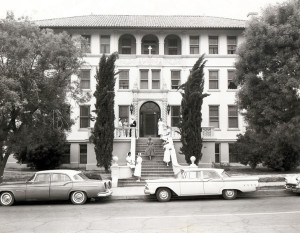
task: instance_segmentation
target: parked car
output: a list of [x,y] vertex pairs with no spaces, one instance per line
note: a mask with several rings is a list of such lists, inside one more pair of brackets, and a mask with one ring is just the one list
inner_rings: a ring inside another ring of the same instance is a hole
[[224,169],[202,168],[191,168],[189,169],[184,169],[179,172],[175,178],[163,179],[150,180],[146,180],[146,184],[145,186],[144,193],[150,195],[156,195],[157,200],[163,202],[169,201],[173,195],[178,196],[188,196],[211,195],[223,195],[224,199],[231,200],[236,198],[238,192],[251,192],[256,191],[258,184],[258,177],[248,176],[249,177],[235,176],[231,176],[226,173]]
[[291,191],[296,193],[300,193],[300,175],[293,175],[295,176],[286,177],[285,180],[286,183],[285,188],[286,190]]
[[70,199],[73,204],[83,204],[88,200],[86,199],[101,197],[110,196],[112,193],[110,180],[95,180],[87,178],[81,171],[69,170],[46,170],[37,172],[27,181],[23,182],[9,182],[0,184],[0,204],[3,206],[10,206],[16,201],[34,201],[63,200],[68,200]]

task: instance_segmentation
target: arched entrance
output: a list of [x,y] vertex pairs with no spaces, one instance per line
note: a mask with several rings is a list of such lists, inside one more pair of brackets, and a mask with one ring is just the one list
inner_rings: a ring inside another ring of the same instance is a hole
[[140,109],[140,128],[139,126],[140,132],[140,137],[150,137],[148,136],[157,137],[158,135],[158,126],[157,128],[158,119],[160,118],[161,112],[159,106],[155,103],[150,101],[143,104]]

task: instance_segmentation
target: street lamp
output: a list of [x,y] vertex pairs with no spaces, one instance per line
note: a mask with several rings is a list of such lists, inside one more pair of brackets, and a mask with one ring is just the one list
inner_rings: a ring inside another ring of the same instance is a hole
[[130,111],[132,115],[133,109],[133,104],[130,105]]
[[170,110],[170,105],[168,103],[167,108],[167,112],[169,116]]

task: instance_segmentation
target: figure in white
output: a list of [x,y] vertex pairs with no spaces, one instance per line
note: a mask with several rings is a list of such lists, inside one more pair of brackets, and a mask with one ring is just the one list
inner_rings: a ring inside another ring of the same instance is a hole
[[164,127],[165,127],[164,123],[161,118],[160,118],[158,122],[158,134],[160,137],[161,138],[162,138],[164,131]]
[[141,180],[141,176],[142,162],[141,153],[138,153],[137,159],[136,160],[136,164],[134,174],[134,176],[138,177],[137,178],[137,182],[140,182]]
[[133,162],[131,155],[131,152],[128,152],[127,155],[126,159],[127,165],[128,166],[132,169],[130,170],[134,170],[135,166],[134,160]]
[[169,165],[169,163],[171,159],[171,154],[172,146],[169,140],[168,139],[170,138],[168,138],[165,143],[163,147],[164,147],[164,155],[163,160],[167,165],[168,167]]
[[119,137],[123,136],[122,135],[122,128],[123,124],[121,118],[119,118],[118,126],[119,130]]
[[126,118],[125,117],[123,124],[123,133],[127,138],[128,134],[128,129],[129,123],[128,123]]

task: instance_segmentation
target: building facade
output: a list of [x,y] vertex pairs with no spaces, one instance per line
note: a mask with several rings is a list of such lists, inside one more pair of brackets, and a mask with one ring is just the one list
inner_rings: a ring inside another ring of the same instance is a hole
[[[234,70],[234,64],[237,57],[236,52],[239,45],[243,40],[243,33],[246,21],[213,17],[189,16],[126,16],[92,15],[86,16],[36,21],[41,28],[50,28],[57,32],[66,31],[74,37],[79,36],[86,38],[87,44],[85,48],[85,62],[81,69],[79,77],[73,75],[72,80],[79,80],[82,91],[94,93],[96,85],[95,75],[102,53],[109,54],[117,51],[120,57],[116,62],[116,70],[120,73],[116,76],[115,97],[115,137],[113,154],[119,157],[119,163],[125,163],[125,157],[130,148],[129,128],[127,128],[132,116],[137,120],[136,133],[138,137],[157,137],[157,121],[160,117],[167,125],[172,127],[172,132],[177,152],[178,161],[184,163],[184,156],[179,153],[180,143],[179,136],[176,132],[176,127],[179,121],[181,97],[178,87],[186,81],[194,64],[201,55],[205,54],[206,65],[204,70],[205,76],[205,85],[204,92],[210,95],[204,99],[202,110],[203,122],[202,120],[204,142],[202,150],[203,156],[200,163],[207,164],[225,162],[235,162],[234,156],[231,152],[231,145],[236,139],[236,135],[243,132],[245,126],[242,118],[238,111],[235,100],[237,88],[233,82]],[[70,147],[68,152],[65,156],[64,166],[75,168],[97,169],[93,145],[88,140],[94,122],[89,119],[94,115],[95,101],[93,97],[89,102],[81,104],[71,101],[72,109],[72,117],[76,122],[68,136]]]

